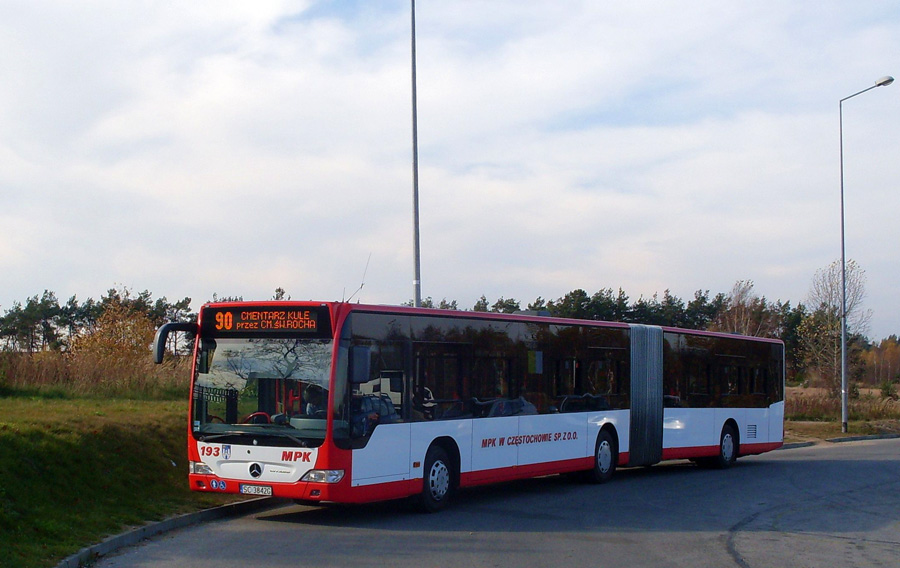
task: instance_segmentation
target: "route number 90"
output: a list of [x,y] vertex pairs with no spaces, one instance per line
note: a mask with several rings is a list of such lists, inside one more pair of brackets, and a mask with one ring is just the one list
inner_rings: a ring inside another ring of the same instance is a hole
[[233,314],[230,312],[217,312],[215,316],[216,322],[215,330],[231,330],[233,326]]

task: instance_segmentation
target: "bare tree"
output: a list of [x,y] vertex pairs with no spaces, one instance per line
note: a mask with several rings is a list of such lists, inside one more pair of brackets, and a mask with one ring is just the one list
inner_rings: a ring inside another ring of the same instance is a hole
[[[842,274],[840,261],[836,261],[817,271],[813,279],[808,299],[810,312],[801,325],[802,347],[808,368],[816,374],[834,395],[840,392],[842,292]],[[863,302],[866,296],[865,285],[865,272],[854,260],[848,260],[846,267],[846,314],[850,353],[849,362],[851,378],[857,374],[853,368],[859,360],[853,353],[859,349],[853,345],[852,339],[863,337],[867,331],[872,311],[863,309]]]
[[[865,271],[852,259],[847,261],[846,271],[847,315],[847,324],[848,334],[859,335],[865,335],[868,330],[868,325],[872,315],[871,310],[865,310],[862,306],[866,296],[865,284],[866,280]],[[808,300],[808,304],[811,309],[822,309],[829,313],[834,314],[839,321],[841,316],[842,292],[841,264],[839,260],[831,263],[828,267],[818,270],[813,280]]]
[[778,314],[776,310],[770,306],[764,297],[755,296],[753,292],[754,284],[752,280],[739,280],[734,285],[730,294],[726,297],[724,307],[718,314],[710,327],[711,330],[750,336],[769,337],[776,336],[779,328]]

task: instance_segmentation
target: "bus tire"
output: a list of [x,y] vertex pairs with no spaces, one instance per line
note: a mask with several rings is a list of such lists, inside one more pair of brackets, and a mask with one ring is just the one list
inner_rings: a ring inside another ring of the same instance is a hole
[[594,460],[594,464],[592,469],[588,471],[588,481],[595,484],[606,483],[613,477],[618,459],[618,450],[616,442],[611,433],[607,430],[601,430],[599,434],[595,445]]
[[713,461],[714,468],[725,469],[732,467],[736,461],[739,449],[739,443],[735,429],[731,424],[724,424],[720,438],[720,448],[718,454]]
[[420,500],[420,504],[423,511],[429,513],[438,512],[446,507],[453,493],[455,475],[453,469],[453,465],[444,449],[437,445],[432,445],[427,452],[424,462],[423,489]]

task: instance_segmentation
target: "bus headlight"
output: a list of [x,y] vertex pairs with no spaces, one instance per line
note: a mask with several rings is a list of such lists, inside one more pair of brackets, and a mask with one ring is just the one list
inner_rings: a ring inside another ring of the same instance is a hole
[[331,484],[338,483],[344,478],[344,470],[309,470],[301,479],[301,481],[321,483],[329,483]]
[[189,473],[192,474],[205,475],[209,475],[213,474],[212,469],[204,463],[200,462],[195,462],[191,461],[189,464]]

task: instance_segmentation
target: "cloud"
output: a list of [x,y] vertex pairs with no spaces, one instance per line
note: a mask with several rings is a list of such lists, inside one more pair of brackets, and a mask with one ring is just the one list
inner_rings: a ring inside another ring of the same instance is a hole
[[[890,72],[900,24],[896,8],[880,3],[756,3],[748,6],[530,2],[418,2],[417,11],[419,163],[424,294],[471,306],[478,297],[555,298],[579,286],[589,291],[621,287],[634,298],[666,290],[689,299],[698,288],[726,292],[738,279],[752,279],[767,298],[802,302],[814,272],[839,256],[838,100]],[[266,299],[280,285],[296,298],[338,299],[358,288],[370,254],[362,301],[399,303],[412,297],[410,53],[408,6],[327,1],[302,3],[75,4],[21,4],[0,23],[0,187],[3,194],[0,246],[0,308],[44,290],[97,297],[115,283],[200,302],[217,294]],[[897,225],[893,220],[900,103],[893,91],[879,89],[845,105],[848,254],[867,269],[875,338],[897,332],[898,310],[893,298]]]

